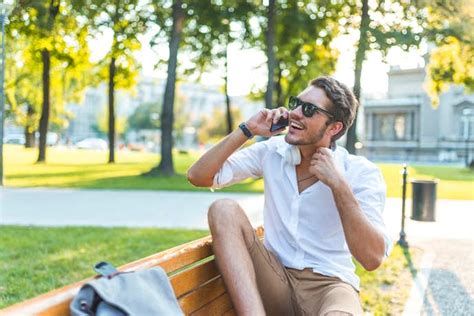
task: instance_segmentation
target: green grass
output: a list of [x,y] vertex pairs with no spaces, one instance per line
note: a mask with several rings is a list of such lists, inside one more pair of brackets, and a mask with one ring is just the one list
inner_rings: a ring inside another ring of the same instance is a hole
[[[13,187],[54,187],[77,188],[108,189],[180,190],[207,191],[207,189],[196,188],[189,184],[185,177],[186,170],[198,157],[196,153],[185,154],[176,152],[174,156],[175,169],[178,175],[171,177],[144,177],[140,175],[149,170],[158,163],[159,157],[153,154],[132,152],[118,152],[116,164],[107,164],[107,152],[98,152],[83,150],[52,148],[48,148],[47,164],[34,164],[38,152],[34,149],[26,149],[21,146],[6,145],[5,150],[5,163],[6,185]],[[439,166],[422,166],[414,165],[409,167],[409,178],[424,179],[440,178],[438,186],[438,199],[474,199],[474,171],[467,168]],[[401,164],[377,164],[381,169],[387,184],[387,196],[392,197],[401,197]],[[249,180],[243,183],[222,190],[229,192],[263,192],[263,180]],[[408,186],[407,196],[411,197],[411,190]]]
[[65,227],[61,228],[39,228],[11,226],[0,226],[0,308],[1,308],[93,275],[92,265],[100,261],[108,261],[117,266],[207,235],[208,231],[190,230],[108,228]]
[[[96,228],[73,227],[55,228],[0,226],[0,250],[0,269],[0,308],[7,306],[93,275],[92,265],[100,261],[106,260],[117,266],[207,235],[208,231],[172,230],[160,229]],[[408,294],[410,284],[400,284],[401,276],[408,273],[409,262],[400,247],[396,247],[390,257],[384,262],[383,266],[374,272],[368,272],[357,266],[357,273],[361,279],[362,286],[361,297],[365,309],[373,312],[377,315],[387,315],[394,307],[394,303],[403,304]]]
[[374,315],[399,315],[403,311],[403,307],[408,297],[412,281],[411,281],[416,275],[416,264],[413,262],[418,262],[421,252],[419,249],[410,248],[408,250],[396,245],[391,254],[384,262],[380,268],[372,272],[367,272],[356,262],[356,272],[361,281],[361,290],[360,295],[362,304],[365,310]]

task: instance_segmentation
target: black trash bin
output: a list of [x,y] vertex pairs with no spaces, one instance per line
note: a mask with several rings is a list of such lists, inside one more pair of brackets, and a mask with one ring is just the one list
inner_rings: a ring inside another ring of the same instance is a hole
[[420,221],[435,221],[436,209],[437,190],[437,186],[438,180],[411,180],[412,188],[412,215],[410,219]]

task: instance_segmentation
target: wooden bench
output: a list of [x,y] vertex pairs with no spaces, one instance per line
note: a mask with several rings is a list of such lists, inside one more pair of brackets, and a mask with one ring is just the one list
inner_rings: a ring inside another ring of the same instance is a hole
[[[135,271],[160,266],[167,272],[176,296],[182,309],[186,315],[234,315],[234,310],[215,262],[211,245],[212,241],[211,235],[170,249],[127,264],[119,268],[120,271]],[[4,316],[33,315],[46,315],[50,316],[69,315],[69,304],[82,285],[94,278],[90,278],[47,293],[23,302],[18,303],[0,311],[0,315]],[[263,238],[263,227],[258,227],[256,231],[259,238]]]

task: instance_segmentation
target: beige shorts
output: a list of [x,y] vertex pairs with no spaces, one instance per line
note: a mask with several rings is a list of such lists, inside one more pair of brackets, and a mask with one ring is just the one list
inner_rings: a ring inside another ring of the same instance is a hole
[[255,234],[254,241],[249,250],[255,269],[258,286],[267,315],[271,316],[278,315],[324,315],[331,311],[339,311],[354,315],[362,315],[363,312],[361,306],[358,292],[350,285],[342,281],[336,277],[330,277],[315,273],[310,269],[298,270],[284,267],[273,253],[265,248],[263,244]]

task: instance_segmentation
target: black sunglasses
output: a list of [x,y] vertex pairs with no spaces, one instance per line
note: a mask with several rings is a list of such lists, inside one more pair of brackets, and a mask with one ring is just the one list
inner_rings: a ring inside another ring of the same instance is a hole
[[301,101],[301,100],[296,97],[292,96],[290,96],[288,106],[290,110],[295,110],[298,106],[302,106],[302,111],[304,115],[305,116],[309,118],[312,117],[315,113],[320,112],[326,114],[330,119],[334,119],[334,114],[326,110],[325,110],[318,106],[311,103]]

